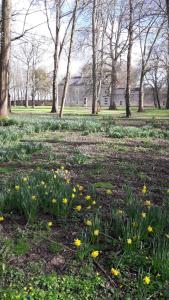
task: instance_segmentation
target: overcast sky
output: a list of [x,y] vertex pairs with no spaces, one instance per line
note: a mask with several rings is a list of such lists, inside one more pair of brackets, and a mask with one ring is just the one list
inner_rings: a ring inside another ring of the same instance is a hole
[[[13,0],[13,11],[14,15],[12,25],[12,32],[13,36],[20,35],[23,31],[23,24],[25,24],[24,29],[26,30],[32,28],[32,30],[28,31],[24,38],[12,43],[12,53],[19,53],[21,45],[24,41],[29,40],[35,38],[42,41],[44,50],[41,61],[39,65],[40,66],[46,69],[47,72],[52,72],[53,68],[53,56],[54,46],[46,23],[45,8],[44,10],[43,0],[41,6],[32,6],[29,10],[31,0],[23,0],[25,1],[17,0]],[[71,75],[79,75],[81,71],[82,66],[88,61],[92,51],[88,48],[88,53],[83,53],[79,51],[73,54],[71,66]],[[60,80],[64,75],[66,70],[67,58],[65,51],[61,60],[60,65],[59,71],[60,75]],[[135,45],[133,51],[133,64],[135,64],[138,59],[139,51],[139,45]],[[54,34],[55,31],[55,23],[54,16],[50,15],[50,24]],[[66,25],[66,20],[61,28],[61,36],[62,38]],[[67,10],[71,9],[72,0],[67,0]],[[28,15],[25,21],[25,16],[29,9]],[[45,42],[43,41],[45,37]]]
[[[44,54],[43,55],[40,64],[43,67],[49,72],[53,70],[53,54],[54,46],[48,29],[46,23],[46,18],[43,4],[40,8],[40,6],[32,6],[30,9],[29,8],[30,5],[30,0],[23,0],[25,1],[17,0],[13,0],[13,11],[14,15],[12,25],[12,32],[13,36],[20,35],[23,31],[23,27],[24,21],[25,23],[25,29],[34,28],[28,32],[23,39],[17,41],[12,43],[12,53],[19,53],[20,46],[24,41],[29,40],[35,37],[37,39],[43,41]],[[81,53],[74,53],[72,57],[71,72],[72,75],[79,74],[83,65],[84,65],[86,61]],[[67,58],[65,51],[60,63],[60,79],[64,76],[66,70]],[[51,23],[51,27],[54,33],[55,24],[54,19],[51,15],[50,21]],[[61,39],[63,35],[67,23],[64,23],[61,28]],[[71,0],[66,1],[68,5],[68,9],[71,8]],[[28,15],[25,22],[25,17],[26,11],[27,13],[29,9],[29,14]]]

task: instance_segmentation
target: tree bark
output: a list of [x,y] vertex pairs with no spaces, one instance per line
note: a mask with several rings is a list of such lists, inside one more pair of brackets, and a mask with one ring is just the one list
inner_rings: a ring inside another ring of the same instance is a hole
[[26,77],[26,81],[25,94],[25,106],[27,109],[29,105],[28,96],[28,92],[29,78],[29,65],[28,65]]
[[159,89],[157,85],[157,83],[156,81],[154,88],[155,92],[155,96],[158,109],[161,109],[161,106],[159,94]]
[[58,80],[59,62],[59,38],[60,26],[61,8],[61,0],[57,0],[59,1],[56,1],[56,32],[55,43],[54,60],[53,80],[52,89],[52,97],[53,99],[52,104],[52,108],[51,113],[58,113]]
[[167,64],[167,98],[166,105],[166,109],[169,109],[169,1],[167,0],[166,1],[166,9],[168,24],[168,49]]
[[126,91],[125,95],[126,109],[126,116],[128,119],[131,115],[130,104],[131,84],[131,59],[132,55],[133,39],[133,11],[132,0],[129,0],[129,5],[130,17],[128,34],[129,36],[128,48],[127,61],[127,76]]
[[144,110],[144,72],[142,69],[140,79],[139,94],[139,103],[138,112],[143,112]]
[[111,88],[110,103],[109,110],[116,110],[117,108],[115,100],[116,95],[117,81],[117,77],[116,62],[114,61],[112,61],[111,79]]
[[[14,108],[16,105],[16,88],[14,88],[14,95],[13,93],[14,99],[13,98],[14,103]],[[18,99],[19,101],[19,96]]]
[[75,29],[76,21],[77,10],[78,8],[79,0],[76,0],[74,9],[73,14],[72,24],[71,33],[69,49],[68,58],[67,66],[67,70],[65,79],[65,83],[64,85],[62,98],[61,102],[61,106],[59,115],[60,119],[63,115],[63,113],[66,97],[67,91],[69,80],[70,74],[70,70],[71,58],[73,45]]
[[0,66],[0,115],[3,116],[7,116],[8,114],[8,97],[9,77],[9,64],[10,56],[11,36],[11,0],[2,0],[2,12],[1,33],[1,45]]
[[92,104],[92,114],[96,114],[97,102],[97,66],[96,51],[96,16],[97,4],[97,0],[93,0],[92,20],[92,54],[93,58],[92,67],[92,75],[93,87]]

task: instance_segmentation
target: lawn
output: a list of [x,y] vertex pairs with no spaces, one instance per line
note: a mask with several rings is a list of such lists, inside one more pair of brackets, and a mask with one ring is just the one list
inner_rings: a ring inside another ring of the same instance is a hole
[[[169,118],[169,112],[165,109],[161,109],[161,110],[153,108],[146,107],[144,113],[138,113],[136,107],[132,107],[131,109],[133,118]],[[52,107],[48,106],[38,106],[34,108],[26,108],[22,106],[12,107],[12,112],[15,113],[23,113],[27,114],[28,113],[33,114],[37,114],[50,113]],[[77,107],[65,107],[65,112],[64,110],[65,115],[77,115],[81,116],[86,115],[90,115],[91,113],[91,108]],[[125,110],[124,108],[120,108],[119,107],[117,111],[111,111],[107,108],[102,108],[100,114],[98,115],[103,116],[111,116],[114,118],[125,117]]]
[[169,131],[168,112],[164,110],[158,111],[147,109],[143,115],[134,112],[134,118],[127,120],[121,117],[125,113],[121,110],[116,112],[104,111],[97,117],[93,117],[84,109],[67,108],[65,116],[62,120],[48,113],[50,108],[43,107],[35,109],[28,109],[26,114],[21,114],[23,108],[15,108],[9,119],[0,122],[0,275],[0,299],[8,300],[15,299],[52,300],[59,299],[66,300],[124,299],[128,300],[159,299],[169,299],[169,180]]

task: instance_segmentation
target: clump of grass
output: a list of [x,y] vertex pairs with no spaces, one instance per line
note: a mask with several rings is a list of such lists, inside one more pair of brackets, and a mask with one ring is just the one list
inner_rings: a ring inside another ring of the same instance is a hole
[[1,289],[0,292],[1,299],[7,300],[10,299],[37,299],[41,300],[48,299],[57,299],[78,300],[80,294],[80,299],[83,300],[90,299],[88,300],[101,299],[105,299],[101,297],[104,295],[104,281],[98,276],[94,276],[83,278],[79,276],[68,276],[66,275],[62,276],[58,276],[54,274],[53,275],[43,276],[38,276],[32,279],[27,286],[22,286],[18,281],[17,285],[19,285],[19,292],[16,286],[11,286],[7,289]]
[[133,127],[111,126],[108,130],[108,134],[110,137],[117,138],[122,138],[126,137],[133,138],[149,138],[147,137],[156,138],[164,138],[168,139],[169,137],[169,131],[166,130],[154,129],[150,126],[146,126],[141,128]]
[[50,214],[50,216],[61,218],[62,217],[66,218],[72,210],[72,208],[76,194],[74,194],[70,185],[66,183],[65,178],[60,177],[57,173],[53,172],[45,172],[34,172],[28,176],[24,177],[19,177],[15,178],[11,184],[9,184],[8,188],[4,196],[1,195],[0,210],[3,211],[9,212],[13,211],[18,213],[26,218],[30,222],[36,221],[37,218],[40,212],[46,214]]
[[0,150],[0,160],[1,162],[19,160],[25,160],[30,158],[32,154],[43,151],[50,150],[49,147],[45,146],[41,143],[27,143],[23,144],[16,144],[10,147],[5,147]]
[[87,163],[88,159],[89,161],[89,156],[85,154],[78,148],[77,147],[74,151],[74,155],[68,160],[70,164],[71,163],[73,165],[82,165],[86,163]]

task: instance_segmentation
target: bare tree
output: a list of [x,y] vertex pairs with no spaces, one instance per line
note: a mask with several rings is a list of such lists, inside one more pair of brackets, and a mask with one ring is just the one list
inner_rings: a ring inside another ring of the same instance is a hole
[[[50,20],[48,12],[47,0],[44,0],[45,6],[45,10],[46,14],[47,24],[52,40],[54,44],[53,66],[53,70],[52,89],[52,108],[51,113],[57,113],[58,111],[58,107],[59,103],[58,98],[58,94],[59,74],[59,64],[61,57],[62,52],[64,47],[71,23],[72,19],[72,10],[63,12],[61,11],[64,11],[64,6],[65,0],[54,0],[55,14],[55,36],[53,35],[52,30],[50,24]],[[65,17],[69,16],[70,14],[70,18],[67,23],[65,31],[62,39],[62,41],[60,37],[61,25],[62,25],[61,20]]]
[[157,108],[161,109],[160,92],[162,89],[166,84],[166,67],[163,63],[163,61],[161,58],[161,45],[158,46],[160,47],[156,47],[153,52],[154,52],[150,61],[149,66],[150,69],[149,70],[145,76],[146,81],[149,87],[150,86],[151,88],[153,93],[154,101],[154,106]]
[[54,62],[53,75],[52,94],[52,108],[51,112],[53,113],[57,113],[58,111],[58,81],[59,63],[59,56],[60,46],[59,41],[61,22],[61,9],[63,2],[64,1],[59,0],[55,0],[55,37],[53,36],[52,31],[50,25],[48,13],[47,4],[47,0],[45,0],[45,5],[47,21],[48,28],[52,38],[52,40],[54,44],[54,49],[53,64]]
[[168,27],[167,25],[168,29],[167,34],[168,44],[167,63],[167,98],[166,105],[166,109],[169,109],[169,1],[167,0],[166,1],[166,11],[167,17]]
[[[155,14],[155,15],[149,17],[146,23],[145,20],[141,21],[140,17],[139,24],[139,28],[138,28],[140,32],[139,38],[140,42],[141,58],[141,69],[140,76],[139,95],[139,103],[138,112],[143,112],[144,110],[144,80],[145,76],[149,69],[149,65],[148,64],[152,54],[155,45],[161,31],[163,27],[164,22],[163,19],[161,20],[160,16]],[[142,26],[144,26],[143,30]]]
[[62,96],[60,112],[59,114],[60,118],[63,116],[63,111],[65,103],[65,102],[67,91],[70,75],[70,68],[72,52],[74,37],[76,21],[78,6],[80,0],[75,0],[75,6],[73,11],[72,24],[70,40],[69,51],[68,53],[67,68],[65,80],[63,91],[63,95]]
[[9,76],[9,63],[10,55],[11,35],[10,36],[11,28],[11,9],[12,7],[11,0],[2,0],[2,4],[1,13],[2,17],[1,28],[1,44],[0,65],[0,116],[4,116],[8,115],[8,96]]
[[97,38],[96,34],[97,26],[97,10],[98,0],[93,0],[92,13],[92,74],[93,88],[92,105],[92,114],[96,114],[97,95]]
[[110,104],[109,109],[111,110],[115,110],[117,109],[115,100],[116,96],[117,83],[118,81],[117,75],[118,65],[120,64],[122,55],[123,55],[127,48],[127,44],[128,38],[126,27],[126,15],[127,9],[126,2],[122,0],[117,0],[115,1],[110,1],[109,4],[108,8],[109,24],[107,32],[107,36],[109,49],[109,52],[107,52],[108,62],[109,60],[108,65],[110,66],[111,70],[111,83]]
[[132,0],[129,0],[129,22],[128,35],[129,39],[128,44],[127,64],[127,76],[126,91],[125,95],[126,105],[126,116],[128,119],[131,115],[130,106],[130,102],[131,84],[131,60],[132,56],[133,38],[133,7]]

